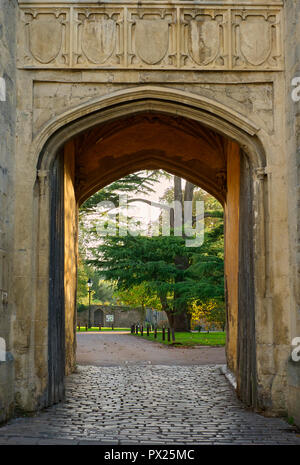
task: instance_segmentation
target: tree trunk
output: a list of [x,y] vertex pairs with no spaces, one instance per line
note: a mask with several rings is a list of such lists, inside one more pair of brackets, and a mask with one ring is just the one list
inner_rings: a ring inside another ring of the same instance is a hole
[[[174,208],[171,208],[170,213],[170,227],[174,230],[175,226],[179,224],[179,218],[181,221],[182,228],[183,227],[184,213],[184,201],[182,200],[192,202],[194,193],[195,185],[187,181],[186,180],[184,195],[182,191],[182,180],[179,176],[174,176],[174,202],[175,200]],[[163,308],[167,315],[170,327],[177,331],[190,331],[190,317],[187,312],[186,304],[183,303],[181,309],[177,309],[177,313],[170,311],[167,307]],[[185,270],[189,267],[189,262],[186,256],[176,256],[174,260],[175,265],[178,269]],[[176,291],[174,294],[174,306],[176,309]],[[192,218],[192,205],[189,204],[190,212]],[[163,302],[161,307],[164,307]],[[183,228],[181,232],[184,233]]]
[[182,180],[179,176],[174,176],[174,205],[170,210],[170,227],[173,231],[176,229],[177,235],[181,233],[177,230],[179,227],[179,225],[182,225],[183,211],[183,205],[182,184]]
[[185,312],[174,314],[175,313],[168,311],[170,312],[166,312],[168,318],[169,324],[170,327],[174,329],[174,331],[179,332],[185,332],[190,330],[190,319],[189,315]]
[[193,200],[194,190],[196,186],[193,184],[187,181],[186,182],[184,194],[184,201],[191,201]]
[[[190,208],[190,214],[192,218],[192,203],[185,205],[183,201],[192,202],[195,185],[187,181],[186,180],[184,195],[182,191],[182,182],[181,178],[174,176],[174,200],[181,204],[182,208],[181,212],[175,210],[175,215],[181,213],[182,227],[182,232],[184,235],[184,211],[185,207]],[[180,308],[176,307],[176,297],[177,299],[176,292],[174,294],[174,306],[178,312],[171,314],[172,326],[175,331],[180,331],[184,332],[190,330],[190,318],[187,312],[187,306],[184,302]],[[187,257],[183,256],[176,256],[174,262],[175,260],[175,265],[178,269],[185,270],[189,267],[189,262]]]

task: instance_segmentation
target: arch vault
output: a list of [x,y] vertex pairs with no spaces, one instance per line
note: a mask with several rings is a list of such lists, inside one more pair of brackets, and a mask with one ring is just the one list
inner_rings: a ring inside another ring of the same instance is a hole
[[[265,156],[262,144],[256,135],[257,129],[251,122],[223,106],[184,92],[165,90],[159,87],[142,86],[125,92],[119,92],[67,113],[44,129],[47,139],[41,133],[37,138],[35,147],[40,147],[42,140],[46,139],[37,159],[39,196],[37,216],[40,222],[38,229],[38,243],[49,246],[50,263],[44,262],[43,276],[49,274],[50,287],[37,288],[39,301],[44,300],[44,311],[48,313],[48,375],[43,403],[49,404],[62,398],[65,363],[68,372],[72,371],[75,361],[74,319],[75,315],[76,240],[77,234],[76,213],[78,205],[100,188],[129,173],[143,169],[163,169],[186,178],[205,189],[221,201],[225,208],[226,228],[226,279],[228,319],[228,333],[227,354],[229,367],[237,374],[239,395],[249,405],[258,406],[255,315],[259,306],[255,303],[259,294],[255,279],[257,266],[262,271],[265,243],[255,239],[253,231],[260,235],[264,228],[264,175]],[[262,258],[259,263],[254,263],[254,252]],[[263,277],[259,272],[259,288]],[[259,243],[260,249],[255,251],[254,246]],[[260,209],[259,218],[253,213]],[[37,249],[37,261],[41,253]]]

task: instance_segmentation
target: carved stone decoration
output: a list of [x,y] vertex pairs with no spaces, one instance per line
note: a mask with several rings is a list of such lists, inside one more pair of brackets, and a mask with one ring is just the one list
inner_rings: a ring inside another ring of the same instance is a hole
[[116,25],[114,20],[101,18],[97,21],[88,22],[86,21],[83,26],[82,39],[82,49],[85,54],[89,60],[95,63],[101,63],[105,62],[107,58],[111,55],[115,47],[116,37]]
[[218,52],[220,42],[219,39],[219,28],[217,22],[209,21],[200,21],[192,20],[189,25],[189,50],[191,55],[195,62],[201,65],[207,64],[213,60],[216,56]]
[[234,41],[235,45],[234,58],[234,65],[246,67],[261,67],[259,66],[276,67],[280,62],[281,54],[280,49],[279,24],[279,19],[277,13],[265,12],[247,12],[243,11],[235,14],[234,31]]
[[46,15],[40,16],[37,19],[29,24],[29,48],[34,58],[43,63],[48,63],[55,59],[59,53],[62,43],[62,32],[61,25],[53,15]]
[[263,181],[267,175],[267,172],[266,167],[259,167],[257,168],[256,168],[255,172],[256,176],[259,181]]
[[176,18],[175,13],[172,9],[158,10],[151,9],[144,11],[131,13],[129,24],[129,41],[130,45],[129,58],[129,65],[133,64],[148,65],[159,65],[163,67],[168,66],[176,65],[175,55],[176,57],[176,32],[175,34]]
[[39,11],[34,10],[25,12],[24,18],[25,26],[25,60],[28,65],[33,64],[36,62],[42,65],[48,65],[54,63],[58,63],[61,65],[67,65],[69,55],[67,52],[67,47],[66,43],[67,39],[66,31],[67,21],[67,16],[66,12],[59,10],[54,10]]
[[189,50],[190,54],[196,63],[200,65],[206,65],[213,61],[217,56],[220,46],[220,28],[218,22],[217,22],[211,18],[201,16],[199,20],[195,19],[190,21],[189,26]]
[[214,68],[217,67],[224,67],[227,57],[224,50],[226,39],[225,18],[226,12],[222,11],[206,11],[204,15],[201,10],[184,10],[183,19],[183,24],[184,28],[183,33],[183,49],[181,53],[183,64],[192,66],[199,65],[205,67],[209,66]]
[[199,69],[216,70],[284,70],[282,35],[282,9],[280,5],[269,8],[236,2],[220,3],[200,1],[194,4],[180,0],[169,3],[146,2],[143,6],[133,1],[126,3],[114,1],[110,3],[92,2],[63,2],[51,0],[43,4],[35,0],[25,6],[20,2],[21,21],[18,30],[18,66],[22,68],[117,69],[174,69],[195,70]]
[[271,31],[268,23],[262,17],[258,17],[253,20],[243,21],[240,25],[241,39],[240,48],[241,46],[241,51],[245,58],[253,65],[261,65],[269,56],[271,51],[272,45]]
[[135,44],[137,53],[144,62],[148,64],[157,64],[162,60],[168,51],[169,39],[169,22],[163,19],[156,19],[152,20],[144,19],[136,21]]
[[107,11],[101,10],[94,11],[78,12],[78,18],[77,22],[78,26],[77,32],[76,49],[77,50],[75,64],[81,64],[87,62],[97,65],[101,65],[107,62],[111,64],[119,64],[119,59],[122,54],[119,48],[120,36],[119,28],[122,23],[119,19],[120,12],[112,9]]
[[49,175],[49,171],[45,170],[38,170],[37,172],[37,176],[39,181],[40,191],[40,196],[44,196],[46,191],[46,183]]

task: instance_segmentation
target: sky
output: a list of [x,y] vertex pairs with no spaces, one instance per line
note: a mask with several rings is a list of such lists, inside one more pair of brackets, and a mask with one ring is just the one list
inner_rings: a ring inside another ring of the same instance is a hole
[[[149,223],[150,219],[157,220],[159,216],[161,210],[158,208],[152,207],[142,202],[137,202],[128,208],[128,213],[130,216],[134,216],[139,219],[143,222]],[[159,183],[155,183],[155,192],[151,193],[148,195],[142,194],[138,194],[137,198],[144,198],[154,202],[159,202],[159,200],[163,195],[167,189],[173,185],[173,179],[162,178]]]

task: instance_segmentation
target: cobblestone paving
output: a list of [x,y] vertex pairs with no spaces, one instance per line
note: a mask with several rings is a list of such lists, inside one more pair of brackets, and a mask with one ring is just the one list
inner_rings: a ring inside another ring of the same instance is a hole
[[78,372],[67,378],[65,402],[44,410],[34,417],[15,419],[0,429],[0,444],[159,444],[300,444],[300,438],[284,420],[276,418],[267,418],[247,410],[237,399],[233,390],[220,370],[220,366],[162,366],[149,364],[126,364],[116,367],[104,367],[84,366],[78,367]]

